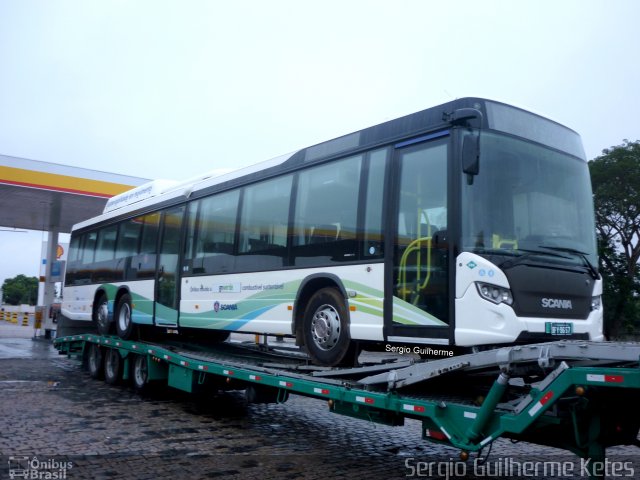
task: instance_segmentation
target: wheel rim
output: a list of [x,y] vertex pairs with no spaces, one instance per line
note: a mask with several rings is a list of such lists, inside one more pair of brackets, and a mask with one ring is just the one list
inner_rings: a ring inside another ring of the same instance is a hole
[[117,354],[112,351],[111,350],[107,357],[106,368],[106,372],[108,377],[112,378],[115,377],[117,370],[118,362],[118,358],[115,358]]
[[145,357],[140,357],[136,359],[134,371],[134,377],[136,385],[141,386],[145,385],[147,381],[148,376],[147,363]]
[[98,360],[99,352],[97,348],[98,347],[92,346],[91,351],[89,357],[89,367],[90,371],[94,372],[98,370],[99,368],[99,362]]
[[108,306],[106,301],[104,301],[97,307],[97,322],[100,328],[105,329],[108,325]]
[[317,347],[325,351],[331,350],[335,346],[339,339],[340,335],[340,315],[332,305],[326,304],[318,308],[312,317],[311,326],[311,334],[314,342]]
[[127,331],[130,325],[131,321],[131,309],[128,303],[124,303],[120,310],[118,320],[119,327],[122,332]]

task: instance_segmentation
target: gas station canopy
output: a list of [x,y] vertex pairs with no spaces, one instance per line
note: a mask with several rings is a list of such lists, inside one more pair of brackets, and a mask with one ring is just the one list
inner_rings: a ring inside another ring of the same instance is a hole
[[[0,226],[19,229],[48,231],[47,251],[45,262],[45,274],[41,281],[39,289],[39,303],[43,308],[42,312],[52,312],[51,307],[54,301],[56,276],[53,274],[58,252],[58,234],[70,232],[74,224],[100,214],[109,198],[145,183],[147,179],[87,169],[0,155]],[[44,330],[45,338],[51,338],[51,332],[56,329],[51,315],[44,314]],[[35,322],[34,328],[42,328]]]
[[101,213],[107,200],[111,197],[147,182],[147,179],[87,169],[0,155],[0,226],[21,229],[64,232],[70,232],[72,225]]

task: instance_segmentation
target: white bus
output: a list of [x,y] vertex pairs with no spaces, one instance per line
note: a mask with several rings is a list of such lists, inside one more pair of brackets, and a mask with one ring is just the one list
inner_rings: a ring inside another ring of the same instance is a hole
[[124,339],[133,337],[144,326],[176,330],[220,341],[233,331],[292,336],[319,365],[351,364],[359,347],[365,343],[471,347],[534,342],[560,338],[603,340],[602,283],[598,268],[590,177],[579,134],[557,123],[506,104],[477,98],[464,98],[349,134],[234,173],[173,184],[151,183],[110,199],[102,215],[73,226],[62,310],[69,319],[93,321],[103,334],[115,332]]

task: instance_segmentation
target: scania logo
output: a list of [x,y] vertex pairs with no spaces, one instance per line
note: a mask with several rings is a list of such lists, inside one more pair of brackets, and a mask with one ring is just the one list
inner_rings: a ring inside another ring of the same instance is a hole
[[543,308],[556,309],[573,309],[571,300],[560,299],[548,298],[541,298],[541,305]]
[[213,305],[214,312],[217,313],[220,311],[231,310],[238,310],[238,308],[237,304],[222,304],[218,301],[215,301]]

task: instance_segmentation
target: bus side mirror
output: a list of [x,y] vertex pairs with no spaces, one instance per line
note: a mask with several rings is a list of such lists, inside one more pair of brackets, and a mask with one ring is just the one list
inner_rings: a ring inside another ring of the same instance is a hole
[[479,171],[479,160],[480,156],[479,137],[479,133],[474,133],[472,134],[467,134],[464,136],[462,148],[462,168],[463,172],[469,175],[478,175]]
[[468,128],[474,128],[478,129],[482,128],[483,122],[483,115],[481,111],[475,108],[461,108],[449,113],[443,113],[443,120],[455,126],[465,126]]
[[[473,182],[473,176],[478,175],[479,171],[479,159],[480,155],[479,132],[483,125],[483,115],[481,111],[475,108],[461,108],[449,113],[443,113],[443,120],[453,125],[467,127],[469,131],[465,132],[462,145],[462,171],[467,174],[467,181],[470,186]],[[475,128],[476,131],[470,130]]]

